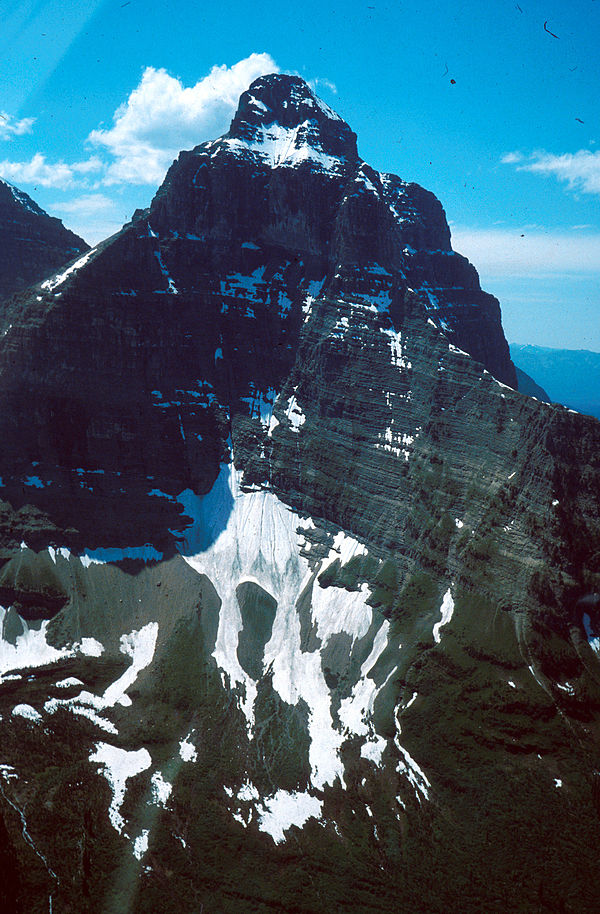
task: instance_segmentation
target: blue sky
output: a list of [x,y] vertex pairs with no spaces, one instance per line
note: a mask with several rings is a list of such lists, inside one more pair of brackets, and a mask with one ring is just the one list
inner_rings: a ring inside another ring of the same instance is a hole
[[0,174],[31,194],[39,204],[93,243],[118,229],[137,207],[147,206],[176,152],[226,131],[240,92],[260,73],[277,70],[302,74],[357,133],[361,155],[373,166],[426,186],[442,200],[451,226],[454,247],[469,257],[480,272],[483,287],[500,297],[506,334],[511,341],[600,351],[600,103],[600,0],[499,0],[444,3],[439,2],[279,2],[158,3],[153,0],[4,0],[0,13],[4,49],[0,69]]

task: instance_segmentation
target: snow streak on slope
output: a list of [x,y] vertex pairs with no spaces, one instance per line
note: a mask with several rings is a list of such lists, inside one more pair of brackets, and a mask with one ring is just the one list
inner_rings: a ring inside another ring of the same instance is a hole
[[109,816],[112,826],[121,834],[126,823],[119,812],[125,796],[126,781],[150,767],[151,763],[151,757],[147,750],[143,748],[136,751],[128,751],[103,742],[98,742],[95,751],[90,756],[90,761],[95,762],[103,767],[103,772],[111,787],[113,798],[109,810]]
[[[30,628],[27,622],[19,617],[23,631],[15,640],[14,645],[0,637],[0,674],[16,669],[42,666],[72,655],[71,651],[57,649],[48,644],[46,638],[47,621],[42,622],[38,629]],[[7,611],[4,607],[0,607],[0,630],[1,632]]]
[[121,636],[121,652],[132,658],[132,663],[120,678],[107,687],[103,695],[97,695],[83,689],[77,696],[67,699],[52,698],[44,704],[45,712],[53,714],[61,707],[67,707],[72,713],[86,716],[103,729],[116,735],[118,731],[110,721],[100,716],[97,712],[112,708],[117,704],[127,707],[133,703],[126,692],[135,682],[140,671],[150,665],[153,659],[158,631],[158,623],[149,623],[140,630]]
[[441,615],[441,619],[433,626],[433,637],[435,642],[439,643],[441,639],[440,629],[449,623],[452,618],[454,610],[454,602],[451,593],[451,589],[448,589],[444,596],[440,609]]
[[63,284],[68,277],[83,267],[96,252],[96,248],[93,248],[84,255],[62,273],[56,275],[50,279],[46,280],[41,284],[41,288],[48,291],[52,291],[59,286]]
[[[240,706],[246,718],[249,737],[253,736],[257,682],[242,668],[237,652],[243,621],[235,590],[243,582],[253,582],[277,600],[277,605],[270,637],[264,648],[263,671],[272,675],[272,686],[285,703],[295,707],[301,700],[308,707],[309,755],[312,788],[320,789],[338,779],[344,785],[344,766],[338,750],[351,733],[373,743],[366,756],[378,762],[386,742],[375,734],[371,718],[378,687],[370,676],[388,642],[388,623],[382,619],[378,627],[372,610],[367,604],[368,591],[365,584],[356,592],[337,587],[321,587],[307,559],[299,553],[304,541],[302,530],[314,529],[314,522],[304,520],[267,491],[241,492],[237,470],[224,466],[211,492],[201,498],[188,491],[179,496],[187,514],[194,519],[180,548],[184,557],[195,570],[209,577],[222,602],[214,657],[229,687],[241,686]],[[332,711],[332,694],[325,680],[322,655],[331,639],[343,634],[350,639],[351,649],[372,632],[362,647],[366,658],[360,671],[360,678],[349,696],[343,700],[338,723]],[[291,794],[280,791],[264,803],[265,812],[260,815],[261,826],[279,840],[284,822],[299,824],[318,811],[311,794]],[[363,545],[340,531],[321,567],[339,559],[342,563],[367,551]],[[313,645],[312,649],[301,646],[301,621],[297,603],[301,594],[309,594]]]
[[312,167],[323,172],[336,173],[340,171],[346,162],[343,158],[329,155],[323,151],[309,120],[295,127],[288,128],[275,123],[257,128],[253,140],[242,140],[235,138],[226,138],[221,142],[237,155],[245,155],[249,153],[255,155],[272,168],[284,166],[293,168],[305,163],[310,163]]

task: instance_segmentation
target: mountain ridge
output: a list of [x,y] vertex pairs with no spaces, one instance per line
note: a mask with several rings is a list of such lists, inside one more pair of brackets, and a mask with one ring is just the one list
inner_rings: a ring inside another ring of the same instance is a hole
[[72,260],[89,249],[85,241],[62,225],[61,221],[49,215],[26,193],[0,177],[0,300],[9,296],[44,278],[47,274]]
[[[353,137],[295,76],[258,79],[242,97],[234,133],[179,154],[150,207],[70,270],[13,299],[0,347],[0,433],[4,441],[0,514],[1,673],[0,688],[0,866],[17,874],[7,887],[15,911],[119,912],[187,910],[378,911],[466,911],[596,910],[595,848],[600,837],[598,768],[600,588],[600,438],[596,421],[517,393],[496,299],[481,292],[475,269],[452,250],[442,206],[430,193],[340,154]],[[288,99],[287,138],[263,122]]]
[[573,350],[512,343],[510,348],[517,362],[534,377],[547,389],[549,398],[579,412],[592,415],[596,418],[600,418],[600,399],[596,393],[600,385],[600,354],[586,349]]

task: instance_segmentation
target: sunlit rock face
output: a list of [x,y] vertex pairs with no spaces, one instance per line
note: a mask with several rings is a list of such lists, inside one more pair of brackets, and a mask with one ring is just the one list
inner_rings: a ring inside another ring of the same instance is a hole
[[50,273],[87,251],[89,246],[78,236],[65,228],[59,220],[48,215],[25,193],[0,177],[0,302],[7,297],[42,279]]
[[443,208],[431,193],[363,163],[353,131],[296,76],[262,76],[243,95],[228,134],[178,157],[151,205],[115,236],[11,301],[0,343],[0,559],[0,861],[8,911],[339,911],[596,911],[594,873],[598,823],[600,437],[597,422],[518,394],[496,300],[481,291],[474,267],[452,250]]

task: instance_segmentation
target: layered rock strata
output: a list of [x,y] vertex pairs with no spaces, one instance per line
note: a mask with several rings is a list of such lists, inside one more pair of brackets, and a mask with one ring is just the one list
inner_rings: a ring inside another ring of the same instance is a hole
[[596,911],[595,846],[600,834],[598,757],[600,614],[600,428],[596,421],[518,394],[496,300],[481,291],[474,267],[452,250],[443,210],[431,193],[375,171],[359,158],[353,131],[297,77],[271,76],[258,79],[243,96],[228,135],[179,155],[150,207],[70,270],[14,300],[0,348],[3,595],[0,700],[0,867],[11,875],[3,890],[16,911],[280,910],[427,911]]

